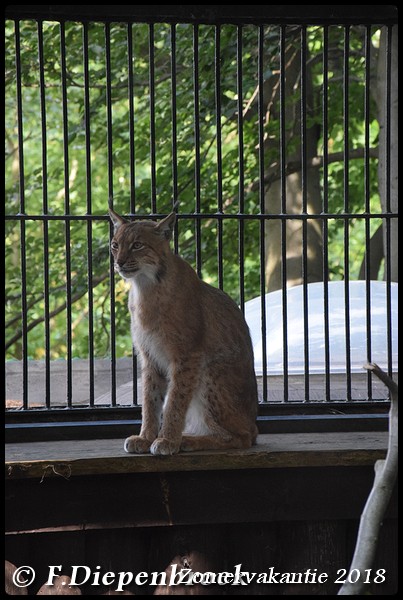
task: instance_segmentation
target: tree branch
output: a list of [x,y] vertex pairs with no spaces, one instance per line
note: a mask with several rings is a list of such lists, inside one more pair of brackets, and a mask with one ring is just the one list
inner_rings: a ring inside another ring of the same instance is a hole
[[[43,291],[33,297],[31,301],[27,305],[27,309],[31,309],[38,303],[44,300],[44,296]],[[54,287],[49,288],[49,296],[52,296],[57,293],[66,291],[66,284],[64,283]],[[83,283],[79,280],[81,276],[77,274],[71,279],[70,288],[72,289],[82,287]],[[5,331],[23,318],[20,312],[16,316],[12,317],[10,321],[5,322]],[[8,302],[16,301],[21,302],[22,292],[6,297],[4,301]]]
[[[20,339],[23,333],[22,327],[7,341],[5,346],[5,350],[7,350],[16,342]],[[45,316],[36,319],[30,322],[26,329],[26,332],[29,332],[37,326],[45,321]],[[54,317],[61,312],[66,309],[67,305],[67,301],[66,301],[49,313],[49,319]],[[92,283],[93,283],[92,288],[94,288],[97,286],[109,276],[109,273],[93,278]],[[70,304],[74,303],[87,293],[88,289],[86,288],[72,296],[70,300]]]
[[[264,179],[264,183],[267,185],[271,185],[275,181],[281,178],[281,170],[278,163],[274,163],[270,167],[267,174]],[[302,161],[289,161],[285,167],[285,176],[298,172],[302,170]],[[323,166],[324,160],[323,156],[316,156],[307,161],[306,168],[320,168]],[[344,160],[344,151],[328,154],[327,159],[327,164],[331,164],[336,162],[340,162]],[[357,148],[349,151],[348,159],[362,159],[365,155],[365,148]],[[378,158],[378,147],[370,148],[368,150],[370,158]]]
[[389,503],[397,476],[398,458],[398,386],[377,364],[369,364],[364,367],[374,373],[389,388],[391,395],[391,406],[389,416],[389,438],[387,454],[385,460],[380,460],[375,463],[375,478],[374,483],[361,516],[356,546],[349,572],[354,570],[361,575],[355,584],[346,581],[340,589],[337,595],[361,595],[366,587],[362,580],[366,570],[372,567],[377,545],[379,532],[383,517]]
[[[264,185],[270,186],[276,181],[281,179],[282,175],[282,171],[277,161],[269,167],[268,171],[263,180]],[[285,165],[284,172],[285,177],[302,170],[302,161],[290,161]],[[323,166],[324,160],[323,156],[316,156],[308,160],[306,166],[308,168],[320,168]],[[344,158],[344,151],[328,154],[327,159],[327,165],[342,161]],[[365,154],[365,148],[357,148],[349,151],[349,158],[351,160],[364,158]],[[248,186],[245,190],[245,195],[257,191],[261,185],[258,179]],[[378,147],[369,148],[369,157],[374,159],[378,158]],[[233,204],[233,202],[237,200],[238,196],[233,196],[224,202],[224,207],[227,207]]]

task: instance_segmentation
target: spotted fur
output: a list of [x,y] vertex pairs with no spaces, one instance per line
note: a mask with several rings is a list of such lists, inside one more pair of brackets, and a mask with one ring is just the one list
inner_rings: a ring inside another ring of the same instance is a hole
[[254,370],[253,351],[248,328],[241,311],[228,295],[200,280],[190,265],[170,250],[170,241],[176,216],[173,212],[160,222],[148,221],[129,222],[110,209],[114,230],[111,246],[116,272],[130,282],[129,303],[132,339],[142,361],[143,401],[142,427],[139,435],[133,435],[125,441],[124,450],[133,453],[173,454],[182,451],[209,449],[247,448],[256,442],[257,386]]

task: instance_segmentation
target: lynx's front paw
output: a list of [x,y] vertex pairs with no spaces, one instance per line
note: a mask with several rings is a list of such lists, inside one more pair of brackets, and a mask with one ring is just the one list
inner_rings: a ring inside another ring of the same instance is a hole
[[166,438],[158,438],[151,444],[150,452],[154,455],[170,455],[178,453],[180,448],[180,442],[177,443]]
[[145,438],[137,435],[133,435],[126,439],[124,443],[124,450],[128,453],[148,453],[150,450],[151,443]]

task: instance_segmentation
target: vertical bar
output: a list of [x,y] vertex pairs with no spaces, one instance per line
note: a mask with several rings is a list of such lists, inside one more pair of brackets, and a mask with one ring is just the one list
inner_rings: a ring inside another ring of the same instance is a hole
[[[216,114],[216,133],[217,155],[217,212],[219,216],[223,213],[222,169],[222,147],[221,124],[221,26],[216,24],[215,29],[215,92]],[[222,219],[218,218],[217,223],[218,249],[218,280],[219,288],[223,290],[223,226]]]
[[[69,172],[68,121],[67,86],[66,76],[67,72],[66,65],[66,52],[65,23],[61,21],[60,27],[61,82],[62,90],[63,139],[64,169],[64,207],[65,215],[69,215],[70,211]],[[67,357],[67,407],[72,408],[72,317],[71,284],[71,248],[70,221],[66,217],[65,222],[65,254],[66,276],[66,335]]]
[[[392,59],[391,55],[392,49],[392,26],[387,26],[386,51],[386,92],[385,96],[386,102],[386,120],[385,127],[386,149],[385,172],[386,170],[386,191],[385,195],[386,201],[386,212],[389,216],[391,212],[391,95],[391,75]],[[385,235],[386,239],[385,250],[386,300],[387,324],[387,343],[388,373],[391,378],[392,374],[392,317],[391,294],[391,222],[390,217],[385,220]]]
[[156,182],[156,143],[155,120],[155,61],[154,38],[154,24],[150,22],[149,27],[149,75],[150,97],[150,149],[151,171],[151,209],[153,214],[157,214]]
[[[243,215],[245,210],[244,203],[244,149],[243,126],[243,73],[242,64],[243,50],[242,25],[237,25],[237,88],[238,132],[238,162],[239,184],[238,192],[239,198],[239,215]],[[240,307],[243,313],[245,309],[245,284],[244,286],[245,271],[244,267],[245,255],[244,245],[245,239],[245,226],[243,218],[238,218],[238,237],[239,241],[238,245],[239,261],[239,278],[240,300]]]
[[[282,215],[287,215],[286,194],[286,176],[285,172],[286,166],[286,130],[285,107],[286,96],[285,89],[285,53],[286,45],[285,36],[286,26],[281,24],[280,29],[280,131],[280,169],[281,211]],[[282,283],[282,311],[283,333],[283,378],[284,382],[283,397],[283,401],[287,402],[289,398],[288,373],[288,316],[287,293],[287,223],[286,218],[281,218],[281,245],[282,265],[281,269]]]
[[[92,197],[91,174],[91,140],[90,117],[89,60],[88,29],[88,23],[83,23],[83,51],[84,73],[84,104],[85,126],[86,167],[87,216],[90,216],[92,212]],[[88,292],[88,328],[89,338],[88,342],[89,354],[89,396],[90,406],[94,407],[94,347],[93,324],[93,299],[92,276],[92,222],[89,217],[87,220],[87,262],[88,274],[87,278]]]
[[328,161],[328,138],[329,134],[328,125],[328,80],[329,58],[329,26],[325,25],[323,28],[323,91],[322,99],[323,129],[323,212],[325,216],[322,223],[323,235],[323,281],[324,303],[324,331],[325,375],[325,400],[330,402],[330,342],[329,319],[329,291],[328,287],[329,275],[328,240],[328,220],[325,215],[329,212],[328,204],[329,192]]
[[[39,76],[41,121],[42,155],[42,210],[45,217],[48,213],[47,157],[47,142],[45,85],[44,70],[43,27],[43,22],[39,20],[37,24],[38,37]],[[44,254],[43,260],[44,278],[44,314],[45,336],[45,405],[48,410],[50,407],[50,344],[49,289],[49,232],[48,230],[49,224],[46,218],[43,222]]]
[[[106,69],[106,103],[107,125],[107,151],[108,173],[108,196],[111,200],[114,194],[113,183],[113,151],[112,110],[111,65],[111,50],[110,27],[110,23],[105,23],[105,47]],[[110,327],[111,361],[111,405],[116,407],[116,339],[115,316],[114,285],[114,278],[111,278],[112,285],[111,290],[111,299],[110,303],[111,317]],[[111,272],[113,260],[111,253],[110,256],[110,270]]]
[[196,268],[198,276],[202,278],[202,264],[201,241],[201,182],[200,171],[201,167],[200,156],[200,120],[199,97],[199,24],[193,25],[193,78],[194,100],[194,127],[195,161],[195,211],[198,216],[195,223],[196,228],[195,232],[196,252]]
[[[365,31],[364,51],[365,55],[365,85],[364,108],[364,178],[365,200],[365,211],[366,215],[365,222],[365,260],[366,304],[366,329],[367,351],[367,360],[370,364],[372,357],[371,320],[371,281],[370,266],[371,262],[370,249],[370,221],[369,216],[371,211],[370,202],[370,158],[369,154],[370,138],[370,80],[371,74],[370,70],[371,56],[370,52],[371,44],[371,26],[367,25]],[[367,399],[372,401],[372,380],[370,371],[367,371]]]
[[134,88],[133,65],[133,25],[128,22],[127,29],[128,66],[128,93],[129,115],[129,144],[130,166],[130,214],[134,214],[136,212],[135,203],[135,152],[134,127]]
[[[302,213],[307,215],[307,152],[306,121],[306,75],[307,45],[306,26],[302,25],[301,30],[301,104],[300,108],[301,112],[301,161]],[[309,328],[308,305],[308,280],[307,239],[307,219],[302,219],[302,265],[303,287],[304,342],[304,376],[305,402],[309,402]]]
[[172,124],[172,187],[173,197],[172,201],[174,205],[177,200],[178,188],[178,175],[177,152],[177,117],[176,94],[177,90],[176,63],[176,24],[171,24],[171,102]]
[[108,173],[108,194],[110,198],[113,198],[113,145],[112,122],[112,103],[111,80],[111,50],[110,27],[110,23],[105,23],[105,48],[106,70],[106,105],[107,127],[106,135],[107,139],[107,151]]
[[[26,228],[25,219],[20,219],[20,242],[21,264],[21,312],[22,334],[22,366],[23,376],[22,380],[23,396],[23,409],[29,409],[28,396],[28,347],[27,324],[27,286],[26,253],[25,243],[26,235]],[[15,50],[16,72],[17,112],[18,140],[19,174],[19,198],[20,204],[19,211],[21,215],[25,214],[25,188],[24,165],[24,143],[23,126],[22,93],[21,58],[20,35],[20,24],[17,19],[15,22]]]
[[[259,25],[258,34],[258,128],[259,150],[259,193],[260,215],[265,214],[265,193],[264,178],[265,174],[264,155],[264,97],[263,93],[264,77],[263,73],[264,71],[263,57],[264,47],[264,29],[263,25]],[[260,238],[259,242],[260,248],[260,283],[261,305],[262,356],[262,372],[263,384],[262,389],[263,397],[263,401],[267,403],[267,359],[266,336],[266,298],[265,293],[266,289],[265,282],[265,221],[263,217],[260,220]]]
[[[128,69],[128,93],[129,115],[129,143],[130,165],[130,214],[136,214],[136,192],[135,188],[136,184],[135,153],[135,144],[134,111],[134,87],[133,64],[133,24],[129,22],[127,26]],[[132,405],[137,406],[138,404],[137,373],[137,356],[134,347],[132,349],[132,370],[133,392]],[[111,298],[114,297],[114,274],[113,259],[111,255],[110,271],[111,291]],[[115,303],[113,298],[113,306],[111,300],[111,310],[115,320]],[[113,229],[111,226],[111,236]]]
[[[176,56],[176,24],[171,24],[171,103],[172,125],[172,140],[171,144],[172,154],[172,205],[174,206],[177,200],[178,192],[178,171],[177,148],[177,106],[176,101],[177,89]],[[175,224],[174,247],[176,254],[178,251],[178,220]]]
[[[349,214],[349,50],[350,30],[347,24],[344,30],[344,49],[343,72],[343,108],[344,130],[344,209],[345,214]],[[346,353],[346,375],[347,393],[346,397],[347,401],[351,401],[351,377],[350,324],[350,302],[349,283],[350,279],[349,266],[349,217],[344,220],[344,283],[345,309]]]

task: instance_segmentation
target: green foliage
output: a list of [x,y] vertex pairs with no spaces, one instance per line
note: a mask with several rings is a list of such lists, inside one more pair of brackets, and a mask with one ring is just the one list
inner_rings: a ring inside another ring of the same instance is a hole
[[[108,246],[110,227],[106,215],[108,197],[113,194],[115,210],[123,214],[168,213],[176,194],[182,212],[216,213],[221,203],[226,214],[236,214],[242,205],[246,214],[259,214],[259,196],[256,183],[259,178],[259,126],[255,100],[258,81],[258,28],[251,25],[242,27],[242,107],[249,114],[243,121],[244,192],[240,195],[237,65],[237,28],[228,24],[220,28],[220,81],[217,89],[214,70],[216,28],[201,24],[197,31],[198,64],[193,59],[194,31],[191,25],[155,24],[151,33],[148,24],[111,24],[109,32],[102,23],[81,24],[67,21],[64,32],[57,22],[43,22],[44,104],[41,99],[40,59],[37,22],[19,21],[23,154],[23,171],[19,161],[17,104],[16,33],[14,21],[6,22],[5,82],[6,90],[6,215],[73,215],[77,219],[50,220],[47,225],[40,220],[6,220],[6,339],[16,338],[8,349],[8,358],[21,358],[22,268],[26,277],[27,312],[28,336],[28,357],[43,358],[45,336],[49,335],[52,359],[66,358],[69,330],[71,326],[73,357],[88,356],[90,330],[94,330],[93,349],[97,357],[111,353],[111,322],[115,318],[117,356],[128,355],[131,347],[125,285],[122,280],[115,280],[115,316],[111,304],[109,278],[111,267]],[[260,294],[259,222],[249,219],[242,225],[229,219],[222,224],[224,288],[238,302],[240,297],[238,246],[243,230],[246,301]],[[375,213],[381,207],[377,190],[376,162],[371,160],[369,173],[365,174],[363,160],[348,161],[348,187],[345,195],[345,163],[337,162],[328,165],[328,211],[336,214],[344,211],[365,212],[367,202]],[[329,28],[328,136],[318,136],[318,155],[326,143],[330,153],[344,150],[343,59],[343,28]],[[351,150],[365,145],[365,60],[363,52],[364,29],[350,29],[348,133]],[[218,286],[218,226],[215,219],[203,220],[198,243],[203,261],[196,266],[196,224],[193,218],[178,220],[178,251],[211,283]],[[313,27],[306,30],[315,100],[306,126],[323,126],[323,28]],[[329,268],[332,277],[344,277],[344,221],[335,219],[329,223]],[[263,74],[265,81],[278,76],[280,27],[264,28]],[[265,169],[279,160],[279,108],[274,105],[265,124]],[[357,219],[350,224],[350,277],[357,276],[364,250],[364,221]],[[371,100],[370,144],[375,147],[378,129]],[[287,28],[287,45],[298,44],[300,31],[294,27]],[[173,67],[176,82],[175,107],[171,99]],[[91,223],[83,218],[87,213],[101,218]],[[49,333],[45,329],[45,314],[51,315]],[[61,35],[65,34],[65,56],[61,53]],[[217,139],[217,119],[220,124],[221,147]],[[300,90],[295,89],[295,97],[286,101],[297,102]],[[371,233],[380,223],[371,219]],[[365,176],[369,182],[369,195],[366,199]],[[49,300],[45,301],[44,284],[49,289]],[[223,156],[220,170],[218,162],[219,149]],[[91,314],[89,294],[93,296],[93,310]],[[198,100],[195,105],[195,72]],[[155,131],[155,140],[150,142],[151,130]],[[286,152],[292,153],[292,138]],[[105,39],[111,40],[107,52]],[[172,175],[176,171],[177,189]],[[25,236],[25,251],[20,247]],[[107,109],[110,96],[111,114]],[[218,91],[219,115],[216,109]]]

